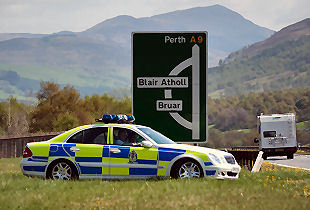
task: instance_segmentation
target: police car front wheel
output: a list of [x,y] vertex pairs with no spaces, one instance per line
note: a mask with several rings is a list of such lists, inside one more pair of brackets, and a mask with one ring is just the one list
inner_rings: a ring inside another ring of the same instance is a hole
[[175,165],[173,174],[173,178],[182,178],[180,179],[187,178],[199,178],[203,176],[203,172],[200,166],[196,161],[190,160],[183,160],[185,161],[180,161]]

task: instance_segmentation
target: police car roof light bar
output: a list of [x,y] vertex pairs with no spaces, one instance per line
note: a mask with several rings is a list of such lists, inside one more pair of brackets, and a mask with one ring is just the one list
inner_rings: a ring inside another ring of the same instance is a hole
[[96,122],[111,123],[120,123],[118,124],[125,123],[134,123],[135,119],[133,115],[118,115],[112,114],[114,115],[103,114],[102,118],[100,119],[96,119],[95,118]]

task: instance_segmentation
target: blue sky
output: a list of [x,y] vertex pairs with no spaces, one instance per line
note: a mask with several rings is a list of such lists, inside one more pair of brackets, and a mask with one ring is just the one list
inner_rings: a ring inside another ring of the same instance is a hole
[[237,12],[251,21],[259,25],[276,31],[286,26],[304,19],[310,17],[310,0],[213,0],[0,0],[0,33],[19,33],[23,32],[30,33],[51,33],[65,30],[79,32],[87,29],[98,23],[110,18],[120,15],[130,15],[134,17],[146,17],[158,14],[200,6],[207,6],[219,4]]

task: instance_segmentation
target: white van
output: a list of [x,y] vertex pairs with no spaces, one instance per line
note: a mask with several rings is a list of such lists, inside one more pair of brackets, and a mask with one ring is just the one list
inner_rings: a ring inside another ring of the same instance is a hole
[[293,155],[297,150],[296,129],[295,124],[295,115],[292,113],[285,114],[281,114],[263,115],[257,117],[257,122],[258,130],[260,137],[260,139],[255,138],[254,141],[255,143],[259,143],[259,148],[264,152],[263,157],[265,160],[269,156],[287,156],[288,159],[293,159]]

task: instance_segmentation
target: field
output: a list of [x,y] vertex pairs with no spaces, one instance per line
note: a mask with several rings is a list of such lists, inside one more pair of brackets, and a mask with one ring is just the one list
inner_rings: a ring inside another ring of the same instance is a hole
[[307,121],[296,123],[296,127],[300,129],[310,129],[310,120]]
[[11,159],[0,159],[0,209],[14,209],[18,208],[27,209],[57,209],[61,208],[72,209],[176,209],[273,209],[277,208],[294,209],[309,209],[310,203],[310,173],[306,171],[278,167],[265,163],[263,169],[258,173],[251,173],[247,170],[243,169],[238,180],[233,181],[227,180],[198,179],[192,180],[175,180],[171,179],[165,180],[111,181],[94,180],[80,181],[60,181],[44,180],[36,178],[31,178],[23,176],[19,168],[20,157]]

